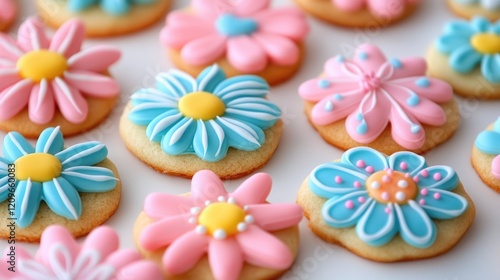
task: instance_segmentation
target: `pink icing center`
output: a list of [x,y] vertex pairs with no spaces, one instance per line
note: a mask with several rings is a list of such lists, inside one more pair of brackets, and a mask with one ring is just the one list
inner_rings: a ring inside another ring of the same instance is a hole
[[371,72],[367,74],[365,73],[362,78],[360,82],[360,85],[362,89],[366,92],[370,92],[375,90],[379,88],[381,84],[381,82],[379,78],[377,77],[376,76],[374,72]]

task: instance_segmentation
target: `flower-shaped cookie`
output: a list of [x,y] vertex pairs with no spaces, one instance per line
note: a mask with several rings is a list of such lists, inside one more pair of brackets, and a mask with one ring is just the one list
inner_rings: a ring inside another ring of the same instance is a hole
[[8,270],[9,249],[7,248],[2,262],[0,276],[4,279],[21,279],[25,280],[58,279],[120,280],[137,279],[159,280],[163,279],[160,269],[154,263],[143,260],[140,254],[134,250],[124,249],[119,249],[119,238],[115,231],[109,227],[103,226],[95,229],[87,236],[83,244],[79,244],[67,229],[58,225],[51,225],[43,233],[38,251],[33,257],[21,247],[16,247],[17,266],[14,272]]
[[475,146],[483,153],[490,155],[494,155],[496,156],[492,162],[491,167],[491,173],[496,179],[500,180],[500,117],[496,121],[493,126],[493,130],[488,130],[481,132],[478,136],[475,141]]
[[113,15],[122,15],[127,13],[130,9],[130,5],[140,5],[153,3],[158,0],[118,0],[120,1],[112,0],[68,0],[68,7],[71,11],[76,12],[80,12],[89,8],[94,5],[98,5],[107,13]]
[[258,267],[282,270],[289,268],[293,262],[293,255],[287,246],[269,231],[277,231],[296,226],[302,218],[302,210],[297,204],[270,204],[265,201],[271,189],[271,179],[267,174],[259,173],[249,178],[232,193],[227,193],[221,180],[212,171],[204,170],[194,175],[192,182],[191,196],[187,197],[156,193],[149,195],[144,204],[144,212],[155,221],[143,229],[139,239],[139,245],[148,251],[166,249],[163,255],[162,264],[167,273],[176,275],[185,273],[198,263],[203,256],[208,255],[211,272],[216,280],[237,279],[245,263]]
[[84,28],[81,22],[74,20],[69,21],[58,29],[50,40],[46,35],[41,22],[34,18],[30,18],[19,27],[17,42],[4,34],[0,34],[0,63],[2,70],[0,74],[0,120],[9,120],[28,107],[29,119],[35,124],[45,124],[52,120],[56,112],[60,111],[66,120],[72,123],[81,123],[86,120],[89,110],[86,97],[109,98],[116,97],[119,92],[119,86],[117,82],[103,73],[120,57],[120,52],[114,48],[102,46],[93,47],[81,50],[81,46],[84,38]]
[[366,7],[369,9],[372,14],[383,17],[395,17],[400,15],[405,11],[404,7],[407,5],[413,5],[421,1],[419,0],[400,0],[396,1],[378,0],[331,0],[332,3],[341,9],[348,12],[352,12],[361,10]]
[[299,87],[299,95],[308,102],[315,102],[310,114],[310,119],[315,126],[327,126],[345,118],[345,128],[350,137],[359,143],[367,144],[376,140],[390,123],[392,137],[396,143],[406,149],[416,150],[422,147],[426,140],[426,134],[422,124],[433,126],[443,126],[447,121],[447,117],[442,107],[436,103],[452,101],[453,92],[450,86],[441,80],[425,77],[426,65],[422,58],[392,59],[388,60],[375,45],[366,44],[360,46],[356,51],[352,60],[347,59],[340,55],[327,61],[325,65],[325,75],[319,78],[308,80]]
[[500,9],[500,1],[498,0],[452,0],[454,1],[461,4],[471,5],[475,5],[479,4],[480,5],[484,8],[492,10],[499,9]]
[[321,165],[312,172],[309,181],[309,186],[312,192],[321,197],[328,199],[322,207],[322,215],[324,220],[329,226],[337,228],[344,228],[356,226],[356,232],[359,238],[368,244],[374,246],[381,246],[391,241],[395,235],[399,233],[403,240],[412,246],[426,248],[432,245],[436,238],[436,227],[432,219],[453,219],[463,214],[468,206],[468,201],[463,197],[452,192],[459,183],[459,179],[454,170],[447,166],[436,166],[428,167],[424,158],[413,153],[407,152],[398,152],[388,157],[370,148],[360,147],[351,149],[344,153],[340,162],[334,162]]
[[13,191],[17,207],[11,216],[15,217],[15,221],[19,227],[24,228],[29,226],[33,221],[37,213],[42,199],[53,212],[70,220],[77,220],[82,215],[82,203],[78,192],[91,192],[98,193],[113,190],[117,183],[117,179],[111,170],[93,165],[101,162],[106,158],[108,151],[104,144],[96,141],[78,144],[64,149],[64,140],[58,127],[44,130],[34,147],[22,136],[16,132],[10,132],[5,136],[3,148],[4,158],[0,156],[0,203],[12,198]]
[[218,161],[225,157],[230,147],[247,151],[253,151],[259,149],[265,140],[264,130],[273,126],[279,119],[281,115],[280,109],[265,98],[269,90],[269,85],[262,79],[256,76],[239,76],[227,79],[225,74],[218,66],[214,65],[206,69],[195,79],[185,73],[175,70],[158,75],[156,88],[143,89],[133,94],[131,100],[134,107],[128,117],[134,124],[147,126],[146,134],[151,141],[160,142],[163,150],[170,155],[196,154],[201,159],[212,162]]

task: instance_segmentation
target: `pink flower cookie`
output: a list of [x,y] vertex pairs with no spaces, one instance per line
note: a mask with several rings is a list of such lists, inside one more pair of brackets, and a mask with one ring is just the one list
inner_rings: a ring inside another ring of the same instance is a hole
[[366,145],[388,154],[404,150],[411,150],[418,153],[427,151],[450,138],[459,125],[459,113],[457,105],[453,98],[453,92],[450,85],[440,80],[424,76],[426,71],[426,64],[423,58],[387,59],[375,45],[366,44],[361,46],[355,51],[352,60],[339,55],[326,62],[324,76],[306,81],[299,87],[299,94],[305,101],[306,114],[312,124],[326,141],[335,146],[345,150],[357,146]]
[[337,25],[349,27],[383,27],[401,20],[407,17],[415,10],[420,2],[420,0],[317,0],[313,1],[309,0],[295,0],[295,2],[305,10],[315,16],[321,19]]
[[74,20],[69,21],[65,24],[50,38],[46,35],[43,24],[37,18],[28,18],[19,29],[16,41],[5,34],[0,34],[0,129],[7,131],[15,130],[28,137],[37,137],[46,127],[59,126],[66,137],[89,129],[99,124],[111,111],[119,95],[120,88],[117,82],[108,75],[108,68],[119,59],[120,53],[117,49],[107,46],[96,46],[82,50],[81,46],[83,42],[85,30],[81,22]]
[[14,21],[17,13],[17,5],[14,0],[0,0],[0,31],[4,31],[7,30]]
[[270,204],[265,201],[270,192],[272,183],[268,174],[259,173],[246,180],[233,193],[227,193],[221,180],[212,171],[202,170],[195,174],[192,180],[191,194],[182,196],[154,193],[148,196],[144,205],[144,212],[139,215],[134,228],[134,240],[147,259],[152,259],[161,264],[166,276],[178,279],[215,279],[219,280],[240,279],[273,279],[284,273],[292,264],[297,254],[299,238],[297,225],[302,218],[302,208],[295,204]]
[[269,8],[270,0],[239,1],[233,4],[229,1],[193,0],[191,10],[173,12],[167,17],[166,24],[160,35],[160,40],[168,49],[172,60],[177,67],[187,72],[193,76],[197,76],[203,69],[215,63],[219,64],[229,77],[244,74],[255,74],[261,76],[271,84],[277,84],[286,80],[296,72],[301,64],[303,53],[303,41],[309,30],[306,20],[302,12],[294,8]]
[[9,263],[12,252],[8,246],[5,251],[0,266],[0,279],[30,280],[51,279],[81,279],[120,280],[139,279],[158,280],[162,279],[161,271],[156,264],[142,259],[141,255],[136,251],[128,249],[119,249],[119,238],[115,231],[109,227],[102,226],[93,230],[82,244],[78,243],[63,226],[53,225],[46,228],[42,236],[40,247],[33,257],[20,247],[15,246],[15,266]]

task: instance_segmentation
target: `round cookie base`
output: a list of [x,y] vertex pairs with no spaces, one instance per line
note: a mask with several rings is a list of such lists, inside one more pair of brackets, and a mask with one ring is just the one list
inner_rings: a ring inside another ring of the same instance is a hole
[[160,143],[150,141],[146,135],[146,126],[140,126],[131,122],[128,117],[133,105],[129,103],[126,107],[121,117],[119,130],[122,140],[128,149],[139,159],[158,172],[187,178],[191,178],[197,171],[207,169],[212,171],[218,175],[222,180],[240,178],[264,166],[270,159],[279,145],[280,139],[283,132],[283,122],[280,120],[272,127],[264,131],[266,139],[263,145],[257,151],[243,151],[230,148],[225,158],[217,162],[210,162],[204,161],[195,155],[180,155],[172,156],[165,153],[162,149]]
[[[163,269],[162,262],[162,258],[163,254],[167,248],[151,251],[146,250],[140,246],[139,241],[140,234],[145,227],[154,222],[154,219],[150,218],[145,212],[141,212],[138,217],[134,225],[133,234],[134,241],[139,251],[146,259],[151,260],[158,264],[162,269],[166,279],[178,280],[185,279],[208,280],[212,280],[214,279],[212,275],[207,256],[205,256],[189,271],[181,275],[173,275],[169,274]],[[245,263],[238,279],[245,280],[276,279],[283,275],[287,270],[276,270],[257,267]],[[272,232],[272,234],[282,241],[291,251],[295,260],[298,254],[299,242],[299,234],[298,225],[281,231]]]
[[[471,163],[476,172],[484,183],[496,192],[500,193],[500,180],[496,178],[492,175],[492,163],[496,155],[492,155],[481,152],[476,146],[473,146],[472,150]],[[494,125],[490,125],[487,129],[492,130]]]
[[229,62],[226,57],[222,57],[212,63],[204,65],[197,65],[197,66],[189,64],[182,59],[180,50],[172,49],[168,49],[168,55],[174,64],[178,68],[194,77],[198,76],[205,68],[217,63],[225,73],[227,77],[232,77],[240,75],[249,74],[260,76],[264,79],[271,85],[276,85],[284,82],[291,78],[299,69],[303,61],[305,53],[305,49],[303,45],[299,43],[300,54],[299,59],[295,64],[286,66],[274,64],[270,62],[265,69],[256,73],[244,73],[234,68]]
[[407,5],[402,13],[393,17],[386,17],[374,15],[366,8],[359,11],[347,12],[340,9],[329,0],[312,1],[310,0],[294,0],[298,5],[307,12],[320,19],[329,23],[345,27],[373,28],[376,27],[385,27],[398,22],[404,19],[414,12],[418,6],[418,4]]
[[472,223],[476,212],[474,203],[465,191],[461,183],[456,188],[454,192],[466,198],[469,204],[468,208],[460,217],[450,220],[434,220],[437,230],[437,235],[435,243],[430,247],[425,249],[417,248],[407,244],[398,234],[388,243],[379,247],[370,246],[359,239],[356,233],[356,227],[346,228],[334,228],[327,225],[322,218],[321,210],[323,205],[327,200],[316,195],[311,191],[308,185],[308,177],[303,182],[298,192],[297,203],[302,206],[304,210],[304,214],[309,221],[308,225],[315,234],[327,242],[339,245],[360,256],[367,259],[379,262],[393,262],[415,260],[429,258],[446,253],[456,245],[464,235]]
[[463,4],[459,3],[455,0],[447,0],[447,5],[453,13],[463,18],[470,19],[476,16],[482,16],[487,18],[491,21],[495,21],[500,19],[500,10],[489,10],[483,7],[479,4]]
[[455,93],[467,98],[488,99],[500,99],[500,83],[495,84],[488,81],[481,75],[480,67],[476,67],[474,70],[467,74],[461,74],[455,71],[449,64],[449,56],[438,51],[434,45],[429,50],[427,54],[428,75],[445,81],[453,87]]
[[[375,141],[368,143],[358,143],[349,136],[345,127],[345,120],[340,120],[331,124],[323,126],[315,125],[311,119],[311,112],[315,103],[305,101],[305,112],[311,125],[315,128],[324,140],[331,145],[343,150],[347,150],[354,147],[363,146],[368,146],[386,154],[392,154],[399,151],[406,151],[409,150],[399,145],[392,137],[390,123]],[[447,122],[443,125],[438,127],[423,125],[422,126],[426,133],[426,139],[424,145],[420,148],[411,152],[422,154],[447,141],[454,133],[457,130],[460,123],[460,118],[458,106],[454,99],[448,103],[440,104],[444,111],[447,117]]]
[[[53,224],[58,224],[68,229],[74,237],[79,237],[87,234],[96,227],[102,224],[112,216],[116,211],[120,202],[122,186],[120,180],[118,180],[116,187],[110,191],[102,193],[79,193],[81,199],[83,211],[81,217],[77,220],[70,220],[56,214],[48,207],[46,203],[42,201],[33,223],[29,226],[25,228],[20,228],[16,226],[15,233],[16,241],[38,243],[45,228]],[[118,172],[114,164],[108,158],[96,165],[107,168],[113,171],[114,175],[119,179]],[[5,201],[0,204],[0,219],[6,221],[10,218],[8,208],[8,202]],[[9,239],[10,235],[10,229],[5,226],[0,228],[0,238],[5,239]]]
[[36,5],[40,16],[46,24],[56,29],[71,18],[77,18],[83,22],[86,29],[86,35],[89,37],[107,37],[121,35],[130,33],[144,29],[152,25],[162,19],[171,5],[171,0],[159,0],[155,3],[146,5],[136,5],[130,8],[130,11],[125,15],[110,15],[105,13],[97,4],[83,11],[76,13],[69,11],[67,7],[67,1],[51,0],[36,0]]
[[85,97],[89,109],[86,120],[84,122],[76,124],[65,119],[59,110],[56,111],[53,118],[50,122],[43,124],[37,124],[32,122],[29,117],[28,108],[23,109],[22,111],[13,117],[7,120],[0,121],[0,130],[7,132],[16,131],[28,138],[37,138],[45,128],[59,126],[61,131],[65,137],[67,137],[82,133],[95,127],[105,120],[112,111],[120,95],[115,96],[117,97],[109,98],[101,98]]

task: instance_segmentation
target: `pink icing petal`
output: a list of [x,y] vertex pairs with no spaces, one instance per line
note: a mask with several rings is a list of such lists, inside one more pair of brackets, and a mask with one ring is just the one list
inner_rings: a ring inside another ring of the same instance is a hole
[[[47,267],[51,267],[51,263],[49,258],[47,257],[52,247],[56,244],[62,244],[67,249],[71,256],[71,258],[73,261],[76,257],[80,249],[80,247],[74,239],[72,235],[64,227],[57,225],[51,225],[44,230],[41,237],[40,246],[35,256],[35,259],[42,264]],[[66,263],[60,260],[59,263]]]
[[[254,14],[267,9],[267,7],[268,9],[270,4],[270,0],[262,0],[242,1],[222,0],[221,2],[229,3],[229,9],[225,10],[228,12],[234,13],[235,15],[242,16],[249,16],[254,15]],[[233,2],[233,4],[230,3]]]
[[204,206],[207,200],[213,202],[217,201],[219,196],[227,197],[227,193],[224,187],[223,183],[217,175],[213,172],[209,170],[201,170],[196,173],[193,177],[191,183],[191,191],[193,204],[199,206]]
[[400,60],[402,67],[397,68],[393,66],[393,73],[391,77],[391,80],[399,79],[402,78],[422,76],[426,74],[427,65],[424,59],[419,57],[413,58],[404,58]]
[[272,62],[281,65],[292,65],[296,63],[299,59],[300,54],[299,49],[295,43],[289,39],[285,37],[279,35],[275,35],[270,33],[265,33],[259,32],[252,35],[252,37],[265,51],[269,57]]
[[382,65],[386,63],[386,57],[378,47],[374,45],[370,44],[363,44],[356,49],[353,59],[353,62],[363,69],[364,73],[368,73],[372,72],[376,73]]
[[363,8],[365,4],[366,0],[330,0],[337,6],[338,6],[341,10],[353,12],[351,11],[357,11]]
[[237,204],[242,206],[261,203],[265,203],[266,199],[269,194],[271,190],[272,184],[272,179],[268,174],[264,173],[257,173],[244,181],[230,196],[236,199]]
[[[413,116],[409,114],[407,115],[412,124],[409,123],[402,117],[394,107],[390,115],[391,128],[391,133],[393,138],[398,144],[407,149],[414,150],[420,148],[424,144],[425,140],[425,130],[421,126],[419,122]],[[412,132],[412,127],[420,126],[420,129],[418,131]]]
[[181,53],[182,58],[187,62],[194,65],[202,65],[209,64],[214,62],[224,54],[226,50],[226,38],[223,37],[217,34],[212,34],[194,40],[188,43],[182,48]]
[[22,80],[18,73],[18,70],[14,68],[6,68],[4,69],[0,69],[0,91],[2,91],[8,87]]
[[101,73],[107,71],[109,67],[117,61],[118,61],[121,55],[121,52],[115,48],[110,46],[95,46],[83,50],[75,54],[68,59],[68,65],[70,70],[83,70]]
[[369,8],[374,15],[376,15],[390,18],[393,17],[399,16],[403,12],[406,5],[406,0],[389,0],[391,1],[383,0],[366,0]]
[[293,204],[262,204],[258,205],[253,205],[249,206],[247,213],[253,216],[255,220],[255,224],[264,230],[269,231],[275,231],[280,230],[291,227],[297,225],[301,221],[303,212],[301,207],[297,205]]
[[[439,103],[444,102],[450,101],[453,97],[453,90],[451,86],[447,83],[441,80],[432,78],[422,77],[413,78],[393,80],[388,83],[392,84],[396,84],[407,88],[415,92],[420,96]],[[416,83],[420,79],[427,79],[429,82],[429,86],[425,87],[418,86]]]
[[252,15],[257,12],[263,10],[269,6],[270,0],[258,0],[246,1],[220,0],[216,1],[210,0],[193,0],[191,4],[195,11],[200,14],[207,17],[215,17],[222,14],[227,13],[231,13],[240,16],[247,16]]
[[109,98],[117,96],[119,94],[120,88],[118,84],[115,80],[108,76],[94,73],[89,71],[79,70],[73,70],[64,72],[64,77],[66,82],[69,86],[81,91],[82,94],[88,96],[102,98]]
[[87,237],[81,248],[81,251],[93,250],[98,251],[102,259],[105,259],[115,251],[119,249],[119,238],[117,234],[111,227],[105,226],[100,226],[92,231]]
[[215,279],[222,280],[238,280],[241,270],[243,266],[244,260],[242,251],[238,243],[235,239],[231,238],[224,240],[211,240],[209,244],[208,255],[210,267],[213,275]]
[[64,117],[68,120],[74,123],[79,123],[83,122],[86,118],[88,113],[88,104],[79,91],[74,88],[69,86],[65,81],[58,77],[51,82],[52,89],[55,95],[55,99],[59,109]]
[[27,51],[45,49],[49,47],[50,42],[46,35],[43,24],[35,17],[30,17],[19,27],[18,34],[18,43],[23,49]]
[[293,257],[288,247],[277,238],[275,236],[260,229],[256,226],[251,226],[244,232],[239,234],[235,237],[242,249],[245,257],[245,261],[252,265],[260,267],[282,270],[290,267],[293,262]]
[[52,39],[50,45],[49,49],[53,51],[57,52],[63,55],[67,58],[69,58],[76,53],[80,51],[82,43],[85,37],[85,29],[83,24],[80,20],[72,19],[65,23],[57,30]]
[[13,20],[16,14],[17,9],[16,7],[18,6],[14,5],[14,0],[2,0],[4,1],[0,1],[1,8],[0,11],[0,21],[9,22]]
[[495,178],[500,180],[500,156],[496,156],[492,162],[492,174]]
[[188,222],[190,215],[185,213],[184,215],[176,216],[162,219],[151,224],[147,226],[141,234],[139,241],[142,247],[148,250],[155,250],[163,248],[171,244],[174,240],[178,238],[187,232],[194,229],[195,225]]
[[148,216],[155,219],[159,219],[171,216],[181,215],[181,214],[189,212],[190,208],[193,206],[190,198],[176,195],[165,194],[161,193],[152,193],[147,196],[145,200],[144,206],[144,210]]
[[[357,89],[347,94],[342,94],[342,99],[338,101],[335,97],[335,94],[330,95],[314,105],[311,115],[313,123],[317,125],[326,125],[337,121],[343,119],[354,111],[355,111],[359,104],[359,103],[364,96],[362,90]],[[331,110],[329,109],[331,105]]]
[[2,53],[2,58],[4,58],[14,62],[17,61],[20,57],[24,55],[24,51],[19,47],[16,41],[11,38],[6,34],[0,32],[0,53]]
[[255,16],[255,20],[257,20],[259,24],[259,29],[261,32],[284,36],[297,42],[301,41],[305,38],[309,31],[309,27],[303,13],[297,8],[290,7],[288,8],[270,9],[259,13]]
[[174,11],[167,16],[166,25],[162,30],[160,34],[160,39],[163,44],[171,48],[179,49],[188,43],[198,38],[201,38],[212,34],[216,34],[215,26],[213,22],[199,16],[199,15],[182,11]]
[[25,79],[7,88],[0,92],[0,120],[5,120],[9,119],[14,116],[18,113],[25,108],[28,103],[29,98],[33,85],[33,83],[29,80]]
[[160,280],[164,279],[164,278],[160,269],[155,263],[148,261],[138,261],[126,266],[118,272],[117,279],[121,279],[125,280],[130,279],[141,279],[156,280]]
[[356,82],[357,85],[357,80],[351,77],[347,77],[343,69],[344,65],[347,61],[349,63],[354,63],[350,60],[345,58],[341,55],[337,55],[337,56],[331,58],[327,60],[326,64],[325,62],[324,70],[328,78],[340,78],[345,79],[346,83],[347,81]]
[[136,251],[132,249],[121,249],[123,250],[116,251],[108,255],[104,261],[104,263],[113,267],[117,270],[119,270],[125,267],[131,263],[138,261],[142,259],[141,254]]
[[[347,82],[338,81],[326,77],[324,78],[319,78],[311,79],[301,84],[298,90],[300,96],[304,99],[308,101],[317,102],[336,93],[350,91],[355,90],[359,88],[359,82]],[[324,82],[325,82],[329,85],[326,87],[321,87],[320,84]]]
[[53,118],[55,111],[55,102],[53,92],[45,79],[39,83],[34,85],[31,92],[29,99],[28,111],[30,120],[38,124],[44,124],[49,122]]
[[228,38],[227,47],[227,57],[230,64],[240,71],[250,73],[255,73],[261,71],[266,67],[268,58],[263,48],[248,36],[240,36],[236,37]]
[[205,235],[198,234],[193,231],[185,234],[177,239],[168,247],[163,256],[162,260],[163,268],[168,272],[175,275],[184,273],[190,270],[206,253],[208,249],[209,237]]

